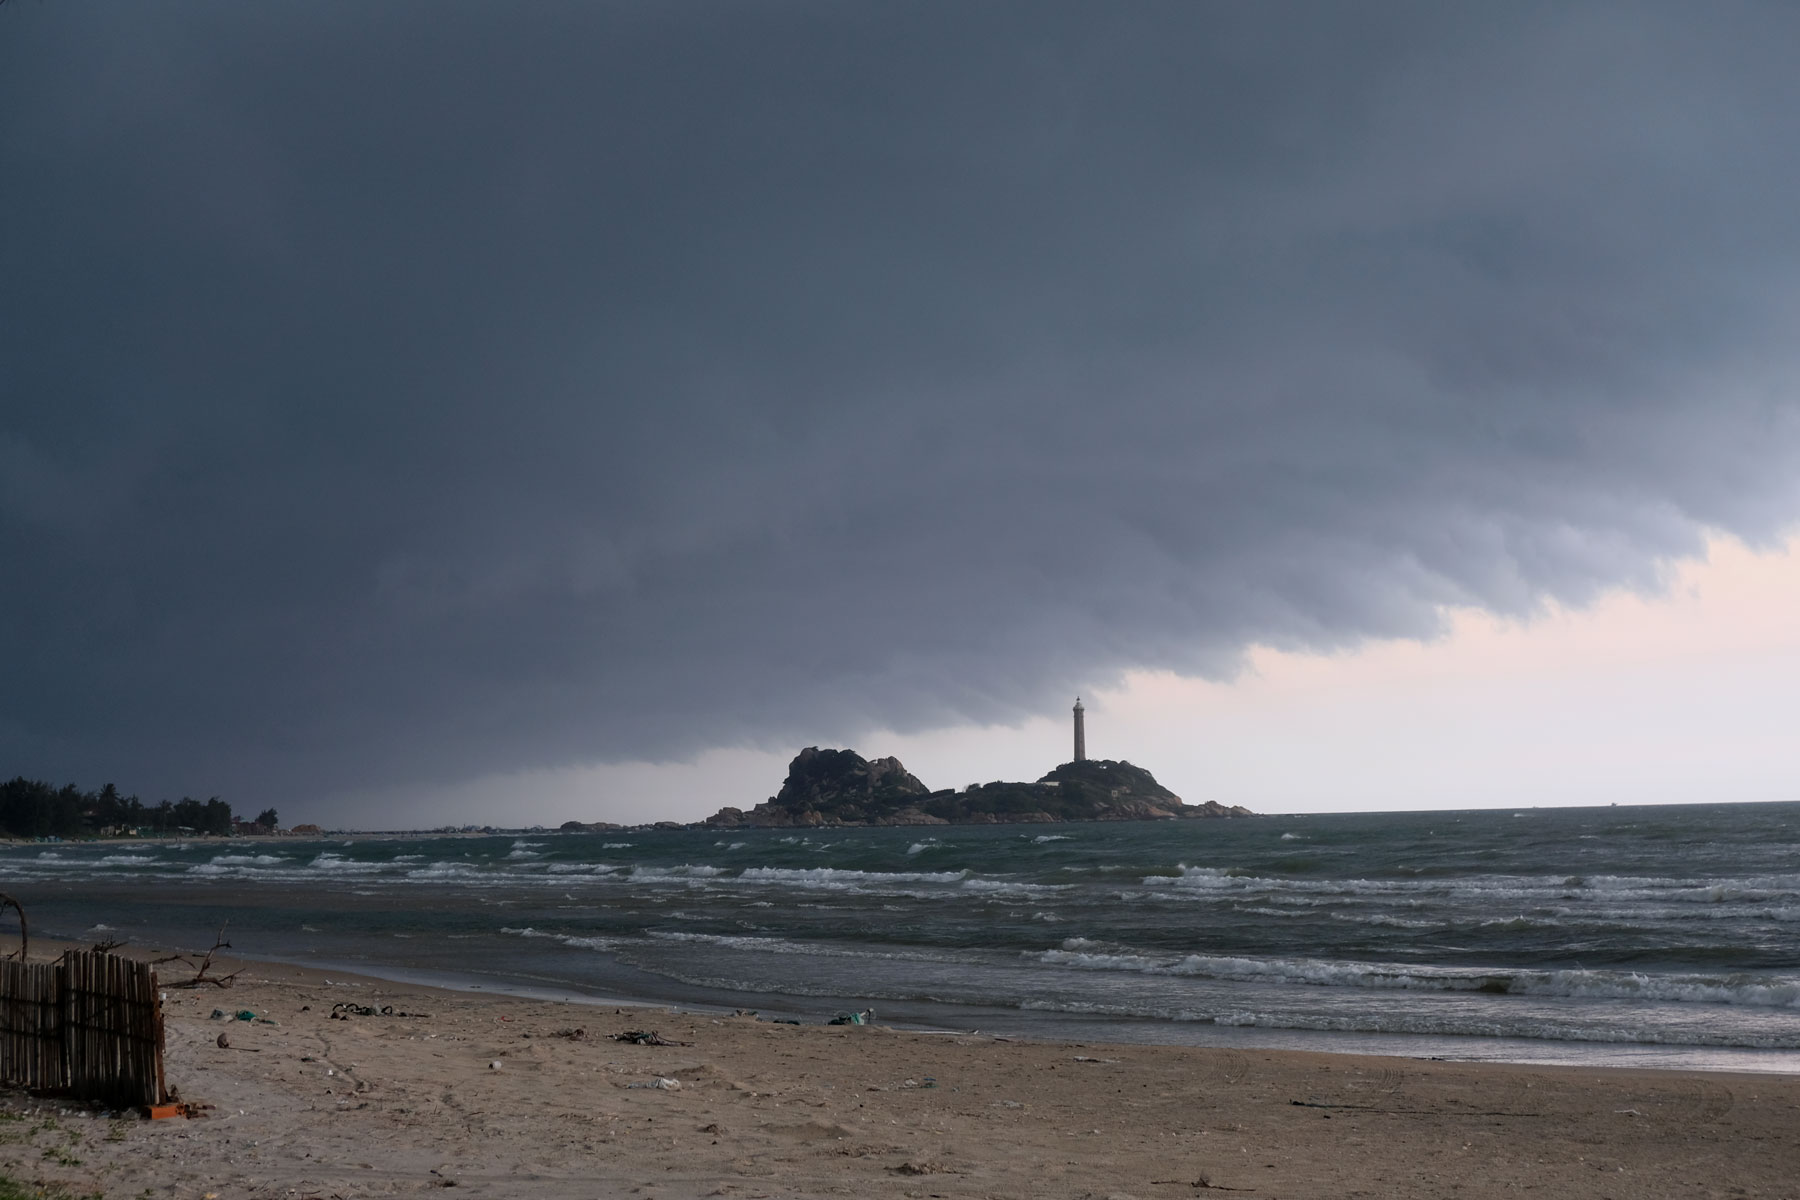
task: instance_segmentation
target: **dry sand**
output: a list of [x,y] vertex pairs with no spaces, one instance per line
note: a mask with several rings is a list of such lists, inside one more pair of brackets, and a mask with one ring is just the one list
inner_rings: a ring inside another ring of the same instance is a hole
[[[355,1197],[432,1192],[494,1197],[1186,1197],[1232,1193],[1258,1198],[1423,1197],[1800,1197],[1800,1077],[1524,1067],[1285,1052],[1022,1042],[864,1027],[790,1026],[741,1017],[569,1004],[432,989],[252,963],[229,989],[168,990],[167,1073],[184,1098],[204,1107],[196,1118],[145,1122],[15,1093],[0,1096],[0,1174],[116,1197]],[[618,1044],[610,1035],[648,1028],[681,1045]],[[392,1006],[396,1014],[332,1018],[334,1004]],[[251,1010],[279,1024],[211,1018],[214,1010]]]

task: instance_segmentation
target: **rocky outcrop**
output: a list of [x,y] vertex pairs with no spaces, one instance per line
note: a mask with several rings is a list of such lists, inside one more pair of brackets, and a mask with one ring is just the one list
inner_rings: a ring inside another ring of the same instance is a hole
[[918,802],[929,796],[929,789],[892,756],[868,761],[852,750],[807,748],[794,758],[780,793],[747,813],[727,806],[704,823],[716,827],[754,826],[781,827],[856,824],[870,825],[933,824],[942,822],[918,809]]
[[955,822],[1135,820],[1185,819],[1212,816],[1252,815],[1246,809],[1229,809],[1214,802],[1199,806],[1188,805],[1157,781],[1149,771],[1125,761],[1086,760],[1063,764],[1033,783],[996,783],[973,785],[961,792],[935,793],[924,806],[926,811]]
[[1215,801],[1208,800],[1197,806],[1187,806],[1189,810],[1181,815],[1196,817],[1244,817],[1257,815],[1250,810],[1240,805],[1224,806]]
[[807,827],[849,825],[894,825],[1172,819],[1249,816],[1249,810],[1211,802],[1190,806],[1156,781],[1149,771],[1124,761],[1096,760],[1065,763],[1033,783],[997,782],[932,792],[893,757],[867,760],[853,751],[808,747],[793,760],[781,792],[748,812],[728,806],[703,823],[712,827]]

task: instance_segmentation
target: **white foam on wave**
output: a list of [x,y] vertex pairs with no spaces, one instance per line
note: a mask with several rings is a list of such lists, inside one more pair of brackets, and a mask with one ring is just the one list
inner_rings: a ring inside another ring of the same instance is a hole
[[184,873],[191,876],[240,879],[264,884],[274,882],[302,882],[318,878],[309,869],[290,863],[279,864],[229,863],[207,862],[186,867]]
[[1687,878],[1620,876],[1576,876],[1566,879],[1560,894],[1562,899],[1631,905],[1640,912],[1649,912],[1651,906],[1678,919],[1695,915],[1710,915],[1707,909],[1716,909],[1728,916],[1738,915],[1738,905],[1760,905],[1781,908],[1800,903],[1800,875],[1782,874],[1735,878]]
[[1646,903],[1683,906],[1693,913],[1714,905],[1732,912],[1736,906],[1752,904],[1776,909],[1800,904],[1800,875],[1771,875],[1732,879],[1615,876],[1493,875],[1451,879],[1420,874],[1400,879],[1291,879],[1261,876],[1238,868],[1199,867],[1180,864],[1178,873],[1141,876],[1140,881],[1147,892],[1138,896],[1119,894],[1126,902],[1179,898],[1203,902],[1230,895],[1257,895],[1266,903],[1336,903],[1374,897],[1391,903],[1467,905],[1489,911],[1549,909],[1569,901],[1600,901],[1616,905]]
[[1728,1029],[1715,1032],[1685,1028],[1670,1030],[1633,1025],[1588,1025],[1530,1017],[1505,1023],[1480,1018],[1459,1010],[1396,1010],[1371,1007],[1351,1015],[1245,1009],[1206,1011],[1160,1005],[1031,999],[1018,1002],[1021,1010],[1206,1023],[1228,1027],[1251,1027],[1325,1032],[1452,1036],[1507,1037],[1554,1041],[1651,1045],[1700,1046],[1780,1050],[1800,1048],[1800,1039],[1783,1032],[1759,1034],[1740,1029]]
[[602,849],[619,849],[632,847],[635,843],[627,842],[607,842],[602,845]]
[[1218,1023],[1214,1015],[1183,1009],[1172,1009],[1154,1005],[1125,1004],[1094,1001],[1027,999],[1016,1002],[1016,1007],[1023,1011],[1051,1012],[1108,1017],[1153,1018],[1183,1022]]
[[740,881],[756,883],[791,884],[814,887],[838,887],[852,885],[877,885],[907,883],[957,883],[967,878],[968,871],[940,872],[874,872],[841,868],[796,868],[756,867],[745,869],[738,877]]
[[630,869],[630,879],[634,882],[648,882],[652,883],[714,878],[726,874],[726,869],[708,865],[683,864],[678,866],[664,867],[635,866]]
[[98,861],[99,865],[138,866],[155,864],[162,861],[159,857],[152,855],[115,854],[102,857]]
[[[1329,913],[1330,918],[1337,921],[1355,924],[1365,924],[1378,927],[1405,929],[1431,929],[1440,928],[1442,923],[1438,921],[1402,918],[1385,913],[1355,913],[1336,911]],[[1285,915],[1302,915],[1295,910],[1283,910]],[[1269,910],[1254,909],[1246,911],[1265,912]]]
[[1737,913],[1737,916],[1750,916],[1762,919],[1786,923],[1793,922],[1800,922],[1800,906],[1780,906],[1748,910],[1750,911]]
[[456,862],[438,862],[411,869],[406,872],[406,878],[414,880],[433,881],[456,879],[471,879],[485,876],[486,872],[471,864]]
[[1031,839],[1034,844],[1044,844],[1052,842],[1072,840],[1072,836],[1058,834],[1050,835],[1037,835]]
[[1558,996],[1591,999],[1626,999],[1800,1009],[1800,976],[1766,977],[1737,974],[1722,977],[1692,974],[1669,975],[1593,970],[1565,970],[1539,973],[1519,973],[1508,990],[1513,994]]
[[802,954],[819,953],[814,948],[784,939],[763,935],[735,935],[652,930],[646,933],[652,941],[705,944],[727,949],[759,951],[786,954]]
[[322,852],[307,865],[312,869],[337,873],[358,874],[377,872],[383,869],[384,864],[380,863],[345,859],[333,852]]
[[1085,951],[1051,950],[1037,953],[1037,959],[1047,964],[1090,970],[1123,971],[1152,975],[1180,976],[1234,981],[1358,987],[1377,989],[1447,991],[1505,991],[1508,976],[1505,972],[1471,973],[1442,968],[1419,967],[1395,968],[1370,963],[1275,959],[1263,960],[1231,956],[1190,955],[1174,958],[1133,953],[1093,953]]
[[973,878],[962,881],[961,889],[966,892],[990,894],[999,897],[1042,897],[1068,891],[1076,885],[1052,884],[1036,884],[999,880]]
[[952,963],[963,961],[955,955],[912,947],[901,950],[876,949],[869,946],[802,942],[766,935],[739,935],[659,930],[649,930],[646,935],[654,942],[701,944],[729,950],[805,956],[895,961]]
[[1254,959],[1231,956],[1189,955],[1176,958],[1125,952],[1098,952],[1077,938],[1054,950],[1023,954],[1051,966],[1233,981],[1434,992],[1482,992],[1500,994],[1740,1005],[1748,1007],[1800,1009],[1800,977],[1739,974],[1722,977],[1688,974],[1668,975],[1598,970],[1473,969],[1298,959]]
[[228,855],[216,855],[210,862],[215,865],[226,866],[238,866],[273,865],[287,862],[286,857],[271,855]]
[[543,856],[536,851],[517,845],[505,856],[506,860],[517,861],[522,861],[539,859]]
[[1441,885],[1424,884],[1411,880],[1332,879],[1322,880],[1294,879],[1263,876],[1241,868],[1196,867],[1180,864],[1175,875],[1160,874],[1141,877],[1140,882],[1145,888],[1174,890],[1193,893],[1219,893],[1268,892],[1330,896],[1383,895],[1418,893],[1423,887],[1441,891]]
[[502,927],[499,931],[504,934],[528,938],[553,940],[574,948],[598,950],[612,950],[619,944],[619,939],[600,936],[576,935],[539,931],[529,927],[518,928]]

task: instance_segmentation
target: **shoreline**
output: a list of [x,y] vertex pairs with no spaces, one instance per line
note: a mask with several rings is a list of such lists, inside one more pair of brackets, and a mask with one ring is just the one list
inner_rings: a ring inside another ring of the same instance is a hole
[[[1568,1041],[1517,1037],[1274,1027],[983,1006],[973,1007],[946,1001],[897,1001],[871,996],[725,993],[710,997],[670,980],[657,980],[669,990],[586,991],[571,983],[537,982],[500,973],[459,972],[385,962],[307,959],[231,951],[236,961],[363,979],[384,986],[416,987],[486,996],[507,996],[579,1007],[638,1007],[714,1015],[748,1008],[813,1026],[840,1011],[876,1007],[884,1023],[906,1031],[996,1035],[1012,1041],[1093,1043],[1248,1052],[1276,1051],[1351,1057],[1607,1070],[1648,1069],[1800,1078],[1800,1051],[1653,1042]],[[133,942],[143,953],[172,953],[174,948]]]
[[[1650,1070],[1800,1078],[1800,1053],[1784,1050],[1652,1042],[1568,1041],[1495,1036],[1271,1027],[1052,1012],[990,1006],[973,1008],[950,1002],[884,1000],[864,995],[697,994],[705,990],[672,985],[669,990],[588,991],[570,983],[379,962],[297,958],[227,949],[219,959],[269,970],[293,970],[336,979],[355,978],[375,987],[416,988],[482,997],[506,997],[586,1009],[614,1007],[674,1010],[707,1017],[752,1007],[770,1016],[816,1026],[839,1011],[875,1007],[884,1023],[902,1031],[999,1037],[1014,1042],[1081,1042],[1158,1049],[1191,1049],[1241,1053],[1275,1052],[1404,1061],[1432,1061],[1593,1070]],[[154,941],[125,942],[117,951],[137,959],[205,952],[198,941],[183,944]],[[54,936],[33,938],[34,959],[40,946],[83,946],[87,941]]]
[[[630,1192],[650,1196],[1174,1196],[1230,1187],[1265,1197],[1343,1195],[1496,1197],[1534,1186],[1552,1194],[1635,1196],[1794,1196],[1800,1156],[1790,1132],[1800,1105],[1800,1076],[1425,1061],[1305,1052],[1024,1040],[868,1026],[789,1025],[726,1014],[587,1004],[440,988],[235,958],[232,987],[179,988],[165,966],[168,1079],[201,1114],[189,1121],[114,1120],[12,1091],[0,1104],[36,1123],[0,1146],[0,1174],[114,1193],[383,1196],[455,1187],[480,1195],[560,1198]],[[619,1044],[612,1034],[653,1028],[669,1045]],[[333,1018],[332,1005],[347,1002],[395,1012]],[[254,1011],[259,1020],[212,1019],[213,1012]]]
[[[904,1032],[996,1037],[1010,1042],[1112,1044],[1145,1048],[1180,1048],[1229,1052],[1281,1052],[1343,1057],[1604,1070],[1656,1070],[1752,1076],[1800,1076],[1800,1053],[1746,1048],[1623,1042],[1579,1042],[1486,1036],[1271,1028],[1169,1020],[1038,1013],[1027,1020],[1023,1011],[966,1008],[962,1005],[790,995],[738,1002],[667,995],[585,992],[571,986],[510,981],[500,976],[476,976],[393,965],[310,962],[278,957],[237,955],[235,960],[271,968],[292,968],[338,979],[357,978],[377,987],[413,987],[460,994],[521,999],[584,1008],[622,1007],[677,1011],[702,1017],[743,1011],[753,1002],[765,1017],[823,1026],[829,1016],[861,1006],[878,1009],[882,1023]],[[930,1018],[921,1009],[945,1016],[969,1015],[968,1023]],[[1699,1063],[1685,1060],[1702,1057],[1715,1061]]]

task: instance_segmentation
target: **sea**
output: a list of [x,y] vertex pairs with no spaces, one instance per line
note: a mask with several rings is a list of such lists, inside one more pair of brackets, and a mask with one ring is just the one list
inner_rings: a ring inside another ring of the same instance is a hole
[[642,1002],[812,1022],[871,1009],[881,1023],[1021,1038],[1303,1049],[1449,1059],[1800,1072],[1800,803],[1281,816],[1190,821],[773,830],[643,829],[597,833],[524,832],[477,836],[361,835],[309,839],[14,845],[0,850],[0,888],[25,906],[35,935],[205,950],[220,932],[239,956],[446,986],[611,1004]]

